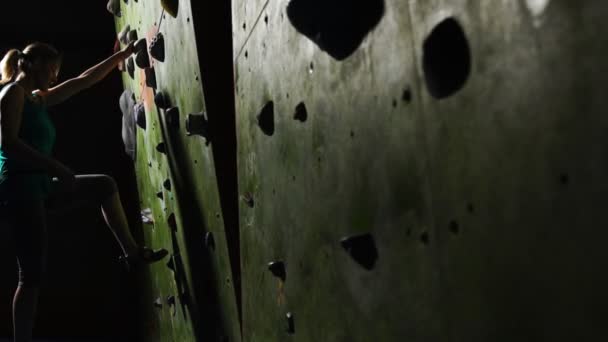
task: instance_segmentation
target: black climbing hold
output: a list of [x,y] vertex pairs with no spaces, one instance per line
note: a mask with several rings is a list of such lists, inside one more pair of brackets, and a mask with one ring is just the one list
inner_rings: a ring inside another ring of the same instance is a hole
[[331,1],[319,0],[291,0],[287,7],[287,13],[290,23],[301,33],[318,45],[320,49],[326,52],[336,60],[344,60],[357,50],[365,38],[376,26],[384,15],[385,9],[384,0],[335,0]]
[[431,32],[424,42],[423,47],[423,69],[428,91],[434,97],[438,99],[449,97],[461,89],[465,84],[471,72],[471,53],[468,41],[462,26],[453,18],[447,18],[436,26]]
[[131,31],[130,26],[131,25],[126,25],[120,32],[118,35],[118,38],[121,43],[125,45],[126,45],[129,43],[128,36],[129,32]]
[[569,175],[564,173],[560,175],[560,183],[564,185],[566,185],[568,184],[570,180]]
[[449,229],[452,233],[456,235],[460,232],[459,224],[454,220],[449,223]]
[[421,242],[425,245],[428,245],[430,242],[430,237],[428,232],[423,232],[420,237]]
[[174,129],[178,129],[179,127],[179,119],[180,115],[179,110],[177,107],[172,107],[165,111],[165,120],[168,126]]
[[166,145],[163,141],[156,146],[156,150],[161,153],[165,154],[167,153],[166,146]]
[[177,17],[179,6],[179,1],[177,0],[161,0],[161,4],[165,11],[175,18]]
[[167,179],[163,182],[163,186],[167,191],[171,191],[171,183],[169,179]]
[[135,62],[138,67],[142,69],[148,68],[150,67],[150,63],[149,56],[147,50],[147,48],[136,53],[135,58]]
[[371,270],[373,269],[378,258],[378,253],[374,239],[370,233],[344,238],[340,241],[343,248],[350,254],[353,259],[367,270]]
[[189,136],[194,135],[198,135],[204,137],[206,145],[209,145],[210,141],[209,127],[209,123],[205,116],[205,112],[200,112],[202,113],[189,114],[185,122],[187,135]]
[[153,39],[150,44],[149,48],[149,52],[152,57],[157,60],[161,62],[164,62],[165,58],[165,48],[164,37],[160,31]]
[[163,304],[162,305],[162,300],[159,296],[154,302],[153,304],[155,306],[153,307],[160,308],[158,309],[162,308]]
[[289,311],[286,315],[287,326],[286,329],[287,333],[291,334],[295,334],[295,324],[294,315],[290,312]]
[[159,92],[155,95],[154,100],[154,101],[157,107],[160,109],[166,110],[167,109],[170,107],[168,98],[167,97],[164,92]]
[[250,192],[246,193],[242,196],[242,200],[251,208],[255,207],[254,206],[254,201],[253,196]]
[[168,220],[168,225],[170,229],[174,232],[178,231],[177,230],[177,224],[176,219],[174,214],[173,213],[169,215]]
[[127,36],[128,43],[135,42],[138,40],[138,35],[136,30],[134,29],[130,31],[129,32]]
[[133,50],[135,54],[136,54],[141,51],[146,49],[147,47],[147,43],[145,38],[141,38],[143,39],[138,39],[133,46],[134,50]]
[[164,200],[164,194],[161,190],[159,193],[158,191],[156,195],[157,197],[158,198],[162,200]]
[[134,80],[134,75],[135,67],[133,57],[129,57],[126,62],[127,70],[128,73],[132,80],[133,78]]
[[135,116],[137,125],[141,128],[145,130],[146,128],[146,122],[145,107],[143,103],[137,103],[134,108]]
[[172,256],[167,263],[166,266],[171,270],[174,272],[176,271],[174,259]]
[[404,90],[402,96],[402,101],[407,102],[405,103],[410,103],[412,100],[412,93],[410,89],[408,88]]
[[171,295],[167,297],[167,304],[170,305],[175,305],[176,303],[175,298],[176,297]]
[[304,103],[302,102],[297,105],[295,110],[294,119],[299,121],[304,122],[306,121],[308,116],[306,107]]
[[215,250],[215,243],[214,236],[212,232],[207,232],[205,235],[205,245],[209,248],[213,250]]
[[286,279],[286,270],[284,262],[280,261],[274,261],[276,262],[271,262],[268,264],[268,268],[274,276],[278,277],[279,278],[284,282]]
[[274,105],[273,101],[269,101],[263,108],[257,117],[258,124],[263,133],[271,137],[274,133],[275,128],[274,121]]
[[468,212],[470,213],[474,213],[474,205],[472,203],[468,203],[467,208]]
[[118,17],[121,17],[121,13],[120,2],[119,0],[109,0],[106,7],[109,12]]
[[155,71],[153,67],[148,68],[144,69],[145,73],[145,75],[146,85],[151,88],[156,89],[157,87],[156,76]]

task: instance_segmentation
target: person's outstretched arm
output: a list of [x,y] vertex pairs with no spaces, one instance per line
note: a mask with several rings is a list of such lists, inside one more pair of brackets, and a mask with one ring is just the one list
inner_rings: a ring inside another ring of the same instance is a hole
[[43,96],[47,106],[52,106],[60,103],[68,99],[79,92],[92,86],[103,79],[122,61],[130,56],[133,52],[133,43],[131,43],[121,51],[117,52],[105,60],[87,70],[77,77],[68,80],[60,84],[45,91],[38,91],[37,94]]

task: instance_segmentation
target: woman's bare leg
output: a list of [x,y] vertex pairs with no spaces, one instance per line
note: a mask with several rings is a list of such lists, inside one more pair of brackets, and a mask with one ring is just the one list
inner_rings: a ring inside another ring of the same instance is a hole
[[113,233],[119,243],[125,254],[129,255],[134,254],[138,246],[130,231],[128,223],[120,198],[119,194],[117,191],[102,201],[101,205],[102,213],[107,224]]
[[32,334],[36,313],[40,289],[36,287],[26,287],[18,286],[13,299],[13,320],[14,342],[28,342],[32,341]]

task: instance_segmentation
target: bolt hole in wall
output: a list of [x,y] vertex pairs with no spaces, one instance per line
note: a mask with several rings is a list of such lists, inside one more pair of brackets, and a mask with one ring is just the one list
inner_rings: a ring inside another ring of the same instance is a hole
[[291,0],[287,7],[287,17],[296,30],[311,40],[336,60],[344,60],[355,52],[368,34],[375,28],[382,18],[385,12],[384,0],[336,0],[332,1],[318,0]]
[[452,18],[447,18],[436,26],[429,35],[424,42],[423,49],[423,69],[426,83],[429,93],[434,97],[438,99],[447,98],[460,90],[465,84],[471,72],[471,53],[469,43],[462,27],[456,19]]

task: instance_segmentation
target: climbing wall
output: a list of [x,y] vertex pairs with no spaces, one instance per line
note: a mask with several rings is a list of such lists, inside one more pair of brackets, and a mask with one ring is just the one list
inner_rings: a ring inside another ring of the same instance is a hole
[[125,91],[120,101],[124,116],[123,135],[127,152],[133,157],[136,168],[145,242],[149,247],[169,249],[170,257],[161,262],[150,265],[142,279],[142,305],[145,316],[142,325],[146,341],[240,340],[235,291],[231,281],[233,277],[229,258],[213,157],[205,135],[206,117],[198,47],[195,38],[197,27],[194,23],[190,1],[131,1],[109,1],[108,10],[114,14],[120,47],[135,41],[136,53],[122,65]]
[[243,334],[244,341],[554,341],[590,340],[606,337],[601,318],[605,315],[607,278],[602,271],[606,263],[604,202],[608,188],[605,134],[608,124],[604,111],[607,104],[602,85],[607,82],[605,19],[608,7],[603,1],[534,0],[500,1],[449,0],[336,0],[232,1],[241,254]]

